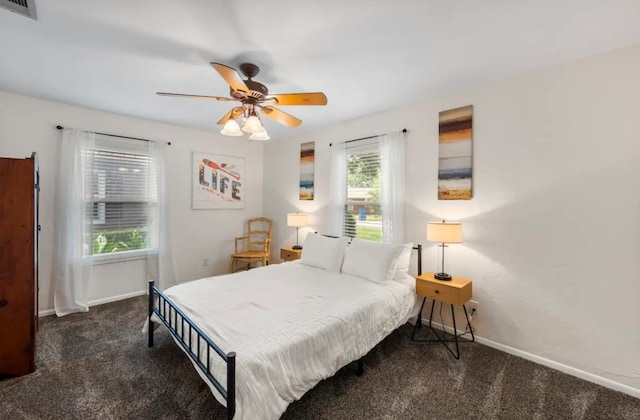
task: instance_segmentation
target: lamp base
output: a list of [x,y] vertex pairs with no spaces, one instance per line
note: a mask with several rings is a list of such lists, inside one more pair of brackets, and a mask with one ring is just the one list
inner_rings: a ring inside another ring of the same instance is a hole
[[291,249],[299,250],[303,249],[303,247],[299,245],[295,245],[291,247],[293,248]]
[[435,279],[443,281],[450,281],[452,280],[452,276],[450,274],[444,273],[440,272],[442,273],[435,273],[434,276]]

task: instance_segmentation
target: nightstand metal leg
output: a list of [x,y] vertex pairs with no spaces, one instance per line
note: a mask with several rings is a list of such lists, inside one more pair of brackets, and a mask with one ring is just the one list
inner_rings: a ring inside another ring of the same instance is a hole
[[[422,340],[425,341],[437,341],[443,344],[452,356],[457,360],[460,358],[460,354],[456,324],[455,317],[454,305],[451,303],[452,320],[453,324],[453,340],[447,340],[444,335],[441,336],[437,331],[437,330],[431,327],[431,319],[430,322],[430,327],[433,333],[437,338],[437,340]],[[454,353],[450,346],[446,344],[451,342],[455,342],[456,352]],[[442,325],[443,330],[442,333],[446,334],[444,325]],[[432,306],[432,313],[433,311],[433,307],[435,304],[435,299]]]
[[451,309],[453,325],[453,333],[455,342],[456,350],[456,354],[452,354],[454,353],[447,347],[454,357],[454,358],[458,360],[460,358],[460,354],[458,341],[458,337],[455,317],[454,306],[455,305],[451,304]]
[[430,313],[429,326],[430,329],[433,330],[432,324],[434,308],[435,306],[435,300],[432,300],[432,304]]
[[469,317],[467,311],[466,307],[464,304],[462,305],[464,310],[465,316],[467,323],[467,327],[470,332],[471,336],[472,337],[471,342],[475,342],[475,338],[472,326],[471,326]]
[[[422,327],[422,312],[427,298],[425,297],[422,302],[418,319],[413,328],[411,339],[416,342],[441,342],[449,352],[456,360],[460,359],[459,337],[467,333],[466,332],[459,334],[457,332],[457,328],[454,305],[451,303],[451,312],[453,327],[453,339],[445,339],[445,336],[440,334],[432,325],[433,315],[436,301],[432,300],[429,323],[429,328],[436,339],[416,339],[415,337],[416,329]],[[465,342],[474,342],[475,338],[468,314],[465,305],[462,305],[465,314],[465,318],[467,322],[466,327],[471,334],[472,340],[461,340]],[[447,343],[455,343],[455,353],[453,350]],[[446,334],[445,330],[442,332]],[[444,325],[441,326],[444,329]]]
[[426,297],[423,299],[417,319],[412,331],[412,341],[414,338],[416,329],[422,327],[422,312],[426,301]]

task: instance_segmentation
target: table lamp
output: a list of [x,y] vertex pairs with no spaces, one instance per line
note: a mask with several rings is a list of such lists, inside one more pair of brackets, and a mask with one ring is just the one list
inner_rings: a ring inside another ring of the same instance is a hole
[[442,251],[442,266],[440,272],[434,274],[435,279],[446,281],[450,281],[452,276],[444,271],[444,252],[447,243],[461,243],[463,238],[462,233],[462,223],[446,222],[443,219],[442,222],[428,222],[426,232],[428,241],[439,242],[441,243]]
[[298,244],[298,232],[300,227],[305,227],[308,223],[308,218],[307,214],[301,213],[287,213],[287,225],[290,227],[296,227],[296,245],[291,248],[299,250],[303,247]]

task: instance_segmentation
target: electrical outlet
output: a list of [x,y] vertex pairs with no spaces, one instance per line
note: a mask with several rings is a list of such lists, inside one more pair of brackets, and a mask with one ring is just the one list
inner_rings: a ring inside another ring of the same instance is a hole
[[467,310],[469,315],[473,317],[477,316],[478,315],[478,311],[479,303],[476,301],[471,300],[468,305]]
[[204,258],[206,259],[203,259],[203,266],[206,266],[204,267],[208,266],[209,259],[208,258]]

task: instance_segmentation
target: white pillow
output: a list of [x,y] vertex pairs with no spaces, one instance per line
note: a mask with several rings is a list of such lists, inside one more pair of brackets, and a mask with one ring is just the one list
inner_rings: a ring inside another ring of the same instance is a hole
[[403,249],[403,245],[372,242],[354,238],[346,252],[342,268],[342,273],[364,278],[374,282],[382,284],[392,279],[395,271],[397,260]]
[[335,238],[326,237],[315,233],[309,233],[306,237],[301,257],[301,263],[330,271],[339,272],[343,261],[345,252],[349,239],[345,237]]
[[397,260],[395,269],[395,273],[408,273],[410,265],[411,258],[411,254],[413,247],[413,243],[407,243],[402,245],[402,249],[400,254]]

